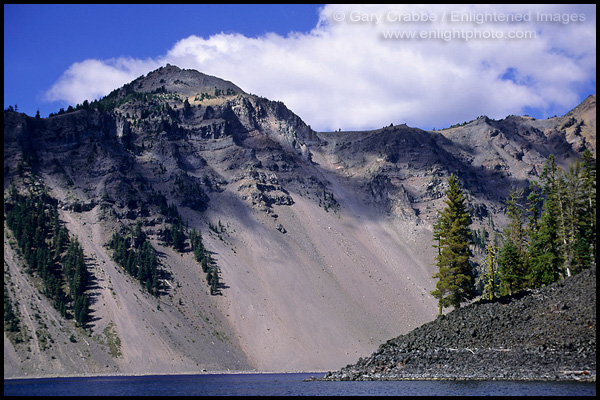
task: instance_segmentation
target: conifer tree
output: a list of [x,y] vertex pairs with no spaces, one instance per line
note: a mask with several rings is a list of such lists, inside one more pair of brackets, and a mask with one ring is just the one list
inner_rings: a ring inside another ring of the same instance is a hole
[[172,245],[175,250],[182,253],[185,249],[185,242],[186,238],[183,226],[180,221],[176,224],[171,224],[171,235]]
[[580,272],[583,268],[588,268],[595,259],[595,162],[588,151],[582,158],[571,165],[568,172],[561,176],[559,191],[559,198],[562,206],[561,221],[561,240],[563,259],[565,264],[563,268],[568,274]]
[[438,279],[435,290],[430,293],[438,299],[439,312],[441,316],[444,307],[460,307],[461,303],[473,298],[473,275],[470,263],[470,253],[469,246],[472,236],[469,227],[471,223],[471,218],[466,204],[466,200],[458,179],[454,174],[448,180],[449,187],[446,193],[446,207],[442,212],[435,226],[434,238],[438,241],[438,254],[436,258],[439,270],[433,277]]
[[538,182],[534,180],[530,182],[529,189],[529,194],[527,197],[527,202],[528,224],[526,230],[526,234],[530,240],[530,237],[537,232],[541,206],[543,202],[542,189]]
[[507,209],[508,223],[504,231],[504,237],[503,244],[498,253],[498,261],[501,295],[511,294],[514,292],[521,290],[527,286],[524,256],[526,249],[526,230],[524,226],[524,211],[519,203],[524,194],[522,189],[512,187],[507,203]]
[[579,269],[575,257],[575,251],[581,238],[578,234],[578,223],[580,211],[584,194],[583,187],[583,182],[581,178],[581,165],[578,161],[571,165],[568,172],[559,178],[559,201],[560,205],[561,239],[562,254],[564,262],[564,270],[567,272],[567,276],[571,276],[573,269]]
[[210,283],[210,291],[211,295],[213,295],[217,293],[219,282],[218,272],[216,268],[215,267],[212,271],[212,275]]
[[83,295],[79,295],[75,298],[74,305],[74,317],[77,325],[84,327],[86,324],[89,317],[89,301],[88,296],[81,294]]
[[496,248],[491,245],[487,245],[487,270],[485,276],[485,282],[484,286],[483,297],[488,300],[494,300],[497,292],[496,275],[494,266],[496,262]]
[[513,242],[512,238],[509,237],[504,240],[503,246],[500,250],[498,256],[498,264],[500,279],[500,295],[509,295],[521,289],[525,286],[525,276],[523,272],[523,258],[517,245]]
[[190,234],[190,241],[191,247],[195,257],[196,261],[201,262],[205,257],[206,250],[204,246],[201,231],[197,231],[193,228]]
[[558,183],[558,176],[561,169],[556,165],[554,156],[550,155],[541,175],[542,185],[542,194],[546,196],[543,204],[541,216],[537,224],[537,230],[531,235],[528,250],[527,261],[529,265],[530,279],[530,286],[535,288],[549,284],[558,280],[563,266],[563,261],[559,234],[560,226],[559,216],[560,210]]
[[517,247],[521,255],[524,251],[525,241],[524,215],[524,211],[520,204],[519,204],[524,192],[522,188],[518,188],[512,187],[507,204],[507,215],[509,220],[507,228],[505,231]]
[[583,154],[581,159],[582,169],[581,177],[583,182],[583,189],[582,203],[579,215],[580,219],[578,223],[578,233],[583,240],[579,245],[576,251],[575,256],[578,263],[580,258],[587,258],[584,263],[596,265],[596,170],[596,162],[591,152],[587,149]]

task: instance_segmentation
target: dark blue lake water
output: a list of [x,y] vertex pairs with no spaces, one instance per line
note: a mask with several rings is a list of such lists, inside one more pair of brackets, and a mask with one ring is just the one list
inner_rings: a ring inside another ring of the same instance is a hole
[[292,374],[218,374],[196,375],[123,376],[109,377],[53,378],[4,380],[4,395],[14,395],[29,396],[34,395],[75,396],[98,395],[174,396],[197,395],[244,395],[248,396],[267,395],[346,395],[403,395],[407,396],[460,395],[488,395],[503,396],[508,395],[561,396],[596,395],[596,384],[576,382],[512,382],[490,381],[401,381],[379,382],[303,382],[311,376],[323,376],[317,373],[294,373]]

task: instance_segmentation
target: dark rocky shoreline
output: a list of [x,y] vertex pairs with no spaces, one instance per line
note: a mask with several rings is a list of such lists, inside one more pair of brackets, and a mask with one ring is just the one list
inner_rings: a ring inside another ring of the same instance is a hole
[[479,301],[451,312],[406,334],[390,340],[382,345],[370,357],[360,358],[356,364],[347,366],[338,371],[332,371],[317,380],[335,381],[358,380],[574,380],[596,381],[596,266],[579,274],[543,288],[535,290],[529,290],[493,301]]

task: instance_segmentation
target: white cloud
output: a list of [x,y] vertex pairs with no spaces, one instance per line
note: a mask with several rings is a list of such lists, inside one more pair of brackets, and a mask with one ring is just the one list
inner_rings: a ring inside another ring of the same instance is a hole
[[[251,39],[240,34],[219,34],[204,38],[192,36],[180,40],[165,55],[154,60],[118,59],[105,61],[87,60],[72,65],[46,94],[50,100],[62,99],[74,104],[86,98],[96,98],[147,72],[167,63],[194,69],[232,81],[246,91],[283,102],[316,130],[353,129],[370,129],[405,122],[412,126],[440,128],[485,114],[493,118],[501,118],[509,114],[522,114],[525,107],[549,110],[574,107],[579,98],[581,86],[595,79],[596,55],[595,5],[421,5],[329,5],[322,8],[319,21],[311,33],[293,33],[285,37],[273,34]],[[385,31],[406,34],[424,32],[443,38],[414,40],[382,38]],[[457,35],[504,35],[502,39],[457,39]],[[535,37],[530,39],[507,39],[505,35],[534,33]],[[538,22],[538,12],[558,18],[556,22]],[[471,22],[455,22],[452,17],[467,18]],[[514,79],[501,79],[510,70]],[[499,22],[503,18],[513,18],[513,23]],[[388,21],[409,18],[412,22]],[[446,41],[447,35],[455,35],[454,39]]]
[[68,68],[59,79],[45,94],[45,100],[50,101],[65,101],[72,105],[81,103],[85,100],[95,99],[106,95],[115,89],[146,73],[153,68],[158,68],[160,63],[149,60],[144,61],[130,58],[119,58],[103,61],[90,59],[75,63]]

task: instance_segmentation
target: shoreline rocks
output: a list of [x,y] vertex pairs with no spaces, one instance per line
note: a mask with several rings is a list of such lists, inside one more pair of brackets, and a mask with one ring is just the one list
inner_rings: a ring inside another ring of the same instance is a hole
[[369,357],[359,359],[357,363],[329,373],[317,380],[335,381],[358,380],[576,380],[596,381],[596,266],[575,276],[537,290],[529,290],[493,301],[479,301],[451,312],[406,334],[390,340],[383,344]]

